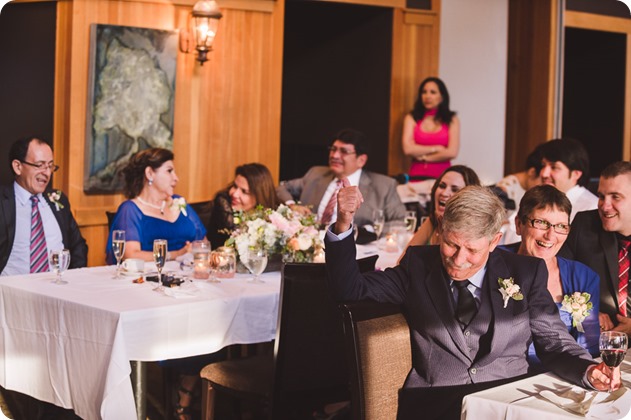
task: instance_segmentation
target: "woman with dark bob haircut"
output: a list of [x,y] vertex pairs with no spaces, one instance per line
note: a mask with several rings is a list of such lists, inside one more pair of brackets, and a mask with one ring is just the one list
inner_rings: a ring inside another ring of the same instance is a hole
[[[566,240],[570,230],[570,218],[572,206],[566,195],[555,187],[550,185],[540,185],[532,188],[525,193],[519,204],[519,210],[515,220],[517,234],[521,235],[521,243],[505,247],[510,250],[517,250],[518,254],[541,258],[545,261],[548,272],[547,288],[552,298],[559,308],[560,317],[570,333],[579,344],[595,356],[599,354],[599,344],[600,326],[598,317],[600,296],[599,277],[594,271],[582,263],[565,259],[557,256],[558,251]],[[586,293],[590,295],[589,301],[593,306],[590,312],[581,322],[581,326],[573,325],[572,314],[562,309],[564,297],[570,297],[577,292],[581,294]],[[532,344],[529,349],[528,361],[533,369],[537,370],[539,363]]]
[[447,168],[451,165],[450,160],[457,157],[459,149],[460,134],[460,123],[454,111],[450,109],[450,98],[445,84],[441,79],[434,77],[427,77],[419,86],[417,99],[411,112],[404,119],[402,139],[402,146],[404,154],[412,158],[412,162],[409,172],[409,176],[423,176],[436,179]]
[[445,204],[455,193],[466,186],[473,185],[480,186],[480,181],[476,173],[469,167],[462,165],[454,165],[445,170],[436,181],[432,187],[429,208],[429,216],[421,225],[407,245],[434,245],[439,243],[440,221],[445,210]]
[[260,205],[266,208],[276,209],[279,204],[272,175],[267,167],[259,163],[249,163],[237,167],[235,171],[235,177],[233,182],[223,190],[219,191],[215,196],[213,210],[209,226],[208,236],[213,248],[222,247],[229,236],[228,232],[234,229],[233,215],[234,211],[249,211]]
[[205,238],[206,231],[195,211],[178,195],[174,195],[174,189],[178,181],[173,162],[174,156],[170,150],[159,148],[150,148],[134,154],[123,171],[125,183],[124,192],[128,199],[121,204],[113,221],[107,244],[107,260],[110,264],[115,262],[111,247],[112,230],[125,230],[126,242],[124,258],[138,258],[148,261],[153,261],[153,239],[165,239],[169,242],[167,259],[173,259],[189,251],[191,241]]

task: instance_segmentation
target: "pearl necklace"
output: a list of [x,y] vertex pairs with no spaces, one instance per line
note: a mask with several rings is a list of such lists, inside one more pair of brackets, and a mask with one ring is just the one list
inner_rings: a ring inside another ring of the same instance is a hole
[[145,201],[139,196],[135,197],[137,198],[139,202],[149,207],[159,210],[161,215],[164,215],[164,210],[166,205],[166,201],[164,200],[163,199],[160,206],[155,205]]

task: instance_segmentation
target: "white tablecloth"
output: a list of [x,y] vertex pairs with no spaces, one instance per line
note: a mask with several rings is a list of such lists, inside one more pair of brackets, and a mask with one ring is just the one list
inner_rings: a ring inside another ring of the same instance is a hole
[[131,277],[116,280],[112,279],[113,267],[69,270],[64,276],[70,283],[66,285],[52,285],[53,275],[46,273],[24,276],[0,277],[0,384],[6,388],[22,392],[63,407],[73,408],[78,415],[86,419],[136,419],[136,412],[129,374],[131,360],[152,361],[210,353],[234,343],[253,343],[269,341],[275,337],[280,283],[280,272],[267,273],[262,276],[264,284],[250,284],[245,281],[252,276],[240,275],[217,284],[200,281],[194,282],[200,290],[198,296],[182,298],[169,297],[152,291],[155,283],[134,284]]
[[[495,419],[526,420],[548,420],[598,418],[617,419],[631,419],[631,414],[628,409],[631,397],[631,369],[631,353],[627,353],[627,360],[621,365],[623,384],[627,387],[626,394],[613,409],[601,405],[600,414],[594,410],[596,417],[579,415],[559,407],[540,395],[540,391],[549,390],[556,393],[572,388],[572,385],[551,374],[542,374],[465,396],[463,400],[462,420]],[[611,413],[621,407],[625,407],[624,412],[617,414]],[[605,410],[609,412],[601,415]]]

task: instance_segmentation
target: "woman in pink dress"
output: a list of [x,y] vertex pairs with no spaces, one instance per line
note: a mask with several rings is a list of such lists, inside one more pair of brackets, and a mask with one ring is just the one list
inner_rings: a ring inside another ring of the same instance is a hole
[[435,77],[428,77],[420,85],[416,102],[413,109],[404,119],[402,145],[405,155],[412,157],[412,162],[409,172],[409,176],[423,176],[436,179],[446,169],[451,166],[450,160],[457,156],[459,148],[459,139],[460,123],[454,112],[449,107],[449,94],[443,81]]

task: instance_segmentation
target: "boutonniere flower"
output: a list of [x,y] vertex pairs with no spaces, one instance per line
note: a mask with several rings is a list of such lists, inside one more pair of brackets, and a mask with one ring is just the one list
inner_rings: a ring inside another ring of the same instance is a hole
[[184,198],[182,197],[178,197],[180,198],[174,198],[172,203],[172,207],[176,207],[184,216],[187,216],[187,212],[186,210],[187,204]]
[[509,299],[513,298],[511,299],[518,301],[523,300],[523,295],[520,291],[519,285],[515,284],[514,279],[511,277],[506,279],[498,278],[498,282],[500,287],[499,290],[502,295],[503,300],[504,304],[504,308],[506,308],[508,303]]
[[588,293],[575,292],[570,295],[565,295],[563,299],[561,310],[570,313],[572,317],[572,324],[579,332],[583,333],[584,331],[582,323],[590,313],[594,305],[590,301],[591,295]]
[[60,202],[61,196],[61,192],[60,190],[56,190],[48,193],[48,197],[49,201],[55,205],[56,211],[59,211],[64,208],[64,205]]

